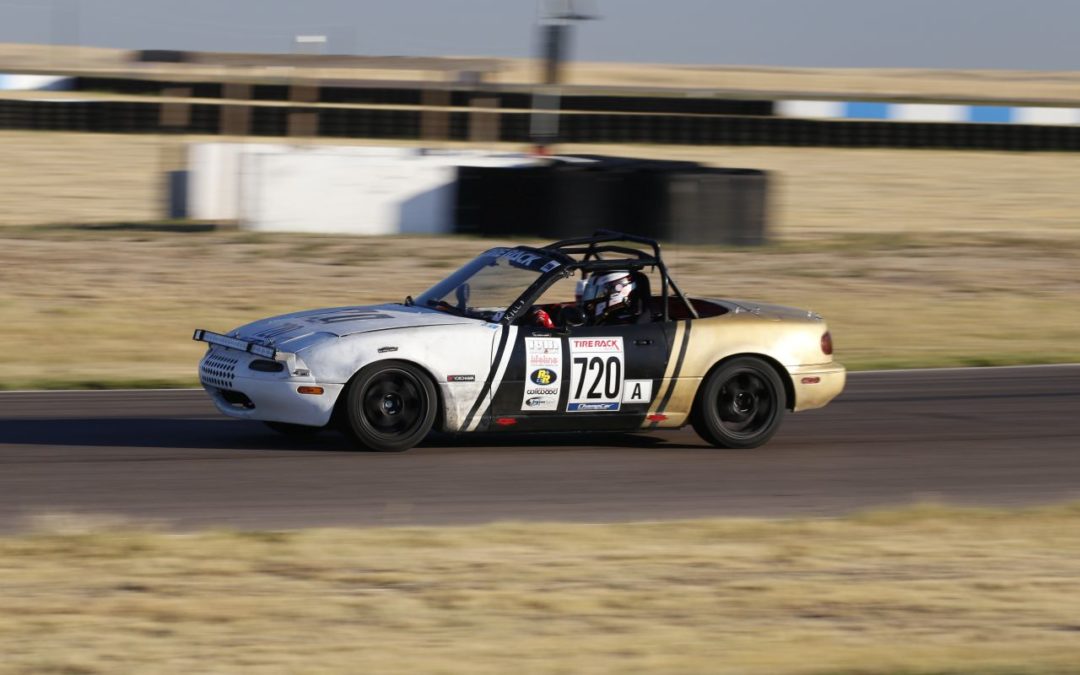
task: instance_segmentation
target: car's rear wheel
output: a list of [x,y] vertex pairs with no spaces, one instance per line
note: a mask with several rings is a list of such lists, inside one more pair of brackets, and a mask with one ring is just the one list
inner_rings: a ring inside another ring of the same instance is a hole
[[323,427],[312,426],[299,424],[279,422],[267,421],[263,424],[274,431],[283,435],[296,438],[313,437],[322,431]]
[[384,362],[370,365],[361,370],[349,384],[343,418],[346,433],[361,449],[384,452],[404,451],[420,443],[430,431],[436,418],[437,394],[433,382],[418,367],[402,362]]
[[785,411],[785,390],[780,377],[770,365],[759,359],[751,357],[740,357],[723,364],[714,371],[702,385],[691,419],[693,428],[706,441],[717,447],[741,449],[754,448],[765,444],[778,430]]

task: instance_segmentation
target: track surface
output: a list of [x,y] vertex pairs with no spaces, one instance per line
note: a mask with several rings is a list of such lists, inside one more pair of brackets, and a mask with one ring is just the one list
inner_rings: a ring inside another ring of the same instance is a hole
[[824,410],[791,415],[769,446],[753,451],[721,451],[704,446],[690,430],[650,434],[515,438],[502,437],[439,439],[401,455],[350,452],[335,433],[300,442],[277,436],[257,423],[229,420],[217,414],[201,391],[43,392],[0,394],[0,530],[21,530],[36,513],[120,514],[183,529],[208,525],[281,528],[360,524],[432,524],[519,520],[608,521],[736,515],[824,515],[930,499],[962,504],[1013,505],[1080,499],[1080,366],[854,373],[844,395]]

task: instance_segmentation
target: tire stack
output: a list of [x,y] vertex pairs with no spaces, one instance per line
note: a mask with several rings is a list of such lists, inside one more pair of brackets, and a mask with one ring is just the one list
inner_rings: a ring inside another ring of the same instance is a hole
[[556,239],[587,235],[602,227],[678,243],[748,246],[767,242],[767,205],[768,177],[766,172],[749,169],[719,169],[688,162],[670,162],[589,156],[539,166],[516,168],[460,167],[458,173],[455,207],[455,230],[460,233],[492,237],[521,236]]

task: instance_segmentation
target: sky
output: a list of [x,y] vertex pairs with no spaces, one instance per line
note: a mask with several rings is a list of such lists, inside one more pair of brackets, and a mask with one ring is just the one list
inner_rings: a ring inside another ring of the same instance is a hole
[[[1080,30],[1080,0],[577,0],[599,18],[576,25],[570,56],[578,60],[818,67],[896,67],[1045,69],[1080,70],[1076,33]],[[543,11],[539,0],[0,0],[0,42],[57,43],[125,48],[290,52],[297,34],[327,35],[327,53],[435,56],[534,56],[537,51],[536,24]]]

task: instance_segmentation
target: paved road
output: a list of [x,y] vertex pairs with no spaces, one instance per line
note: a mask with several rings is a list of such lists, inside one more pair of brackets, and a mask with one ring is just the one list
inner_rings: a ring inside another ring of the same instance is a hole
[[1080,365],[1047,367],[857,373],[850,377],[848,391],[827,409],[792,415],[770,445],[754,451],[722,451],[705,447],[691,431],[645,434],[530,438],[440,439],[401,455],[348,452],[338,436],[329,433],[300,444],[278,436],[258,424],[225,419],[197,391],[0,393],[0,530],[20,529],[33,514],[56,512],[116,513],[184,528],[212,525],[244,528],[360,524],[432,524],[519,520],[611,521],[733,515],[824,515],[930,499],[965,504],[1015,505],[1080,499]]

